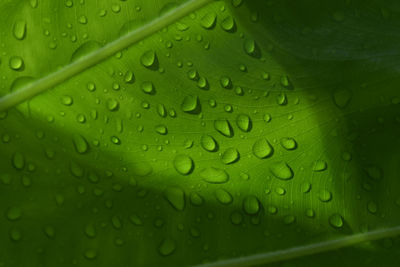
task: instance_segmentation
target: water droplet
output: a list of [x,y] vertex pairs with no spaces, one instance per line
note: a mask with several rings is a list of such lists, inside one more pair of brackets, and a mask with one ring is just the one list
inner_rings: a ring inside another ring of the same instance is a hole
[[287,97],[285,93],[279,93],[276,97],[277,104],[280,105],[286,105],[287,103]]
[[51,239],[54,238],[55,234],[55,228],[53,226],[47,225],[43,228],[43,231],[47,237]]
[[157,109],[157,114],[158,112],[159,116],[164,117],[166,117],[167,113],[165,106],[162,104],[158,104]]
[[311,189],[311,183],[307,182],[305,182],[301,184],[301,192],[306,193],[308,193]]
[[129,84],[134,83],[135,79],[134,73],[131,71],[127,71],[124,77],[124,81]]
[[22,238],[22,233],[20,232],[21,231],[15,228],[13,228],[10,230],[10,234],[9,232],[11,240],[16,241],[20,241]]
[[19,20],[15,22],[13,28],[13,34],[15,38],[19,40],[23,40],[25,38],[26,34],[26,21],[22,20]]
[[380,180],[382,178],[383,174],[382,170],[379,167],[375,166],[369,166],[364,170],[366,171],[368,176],[373,179],[376,180]]
[[201,138],[201,145],[203,149],[210,152],[214,152],[218,150],[218,146],[215,140],[212,136],[208,135],[203,135]]
[[275,206],[269,206],[268,209],[267,209],[270,214],[276,214],[278,210]]
[[310,209],[307,209],[306,212],[306,216],[310,218],[312,218],[316,215],[315,214],[314,210]]
[[197,206],[201,206],[203,203],[203,199],[198,193],[194,192],[190,194],[190,200],[193,205]]
[[20,208],[16,207],[12,207],[8,209],[6,215],[7,219],[11,221],[15,221],[21,218],[22,216],[22,212]]
[[233,17],[231,16],[227,16],[226,19],[225,17],[221,23],[221,25],[222,29],[228,32],[230,32],[234,30],[235,28],[235,21]]
[[256,44],[254,40],[250,39],[246,39],[244,42],[243,46],[246,53],[250,55],[254,55],[256,51]]
[[243,131],[246,132],[250,131],[252,127],[252,122],[249,116],[244,114],[241,114],[237,116],[236,121],[238,128]]
[[224,164],[230,164],[235,162],[239,160],[239,153],[237,149],[232,147],[227,149],[226,149],[221,156],[221,159]]
[[296,218],[294,218],[296,217],[292,215],[288,215],[284,217],[283,220],[284,224],[288,225],[294,223]]
[[96,230],[95,226],[91,223],[89,225],[88,223],[85,227],[85,234],[88,236],[86,237],[92,238],[96,237]]
[[209,183],[225,183],[229,180],[229,176],[227,172],[225,170],[213,167],[207,167],[200,172],[200,177],[205,181]]
[[177,155],[174,159],[173,163],[175,170],[179,173],[183,175],[187,175],[189,174],[193,171],[194,165],[193,161],[189,156],[185,155]]
[[207,13],[201,18],[201,22],[200,22],[202,27],[206,29],[210,29],[214,27],[216,22],[217,16],[215,13]]
[[339,228],[343,227],[344,224],[343,219],[341,215],[337,213],[335,213],[329,217],[329,222],[331,226],[335,228]]
[[263,118],[266,123],[269,123],[271,120],[271,115],[269,114],[265,114]]
[[333,96],[334,103],[335,103],[337,107],[341,108],[345,108],[349,103],[352,97],[352,92],[346,89],[337,89],[339,90],[335,90]]
[[373,201],[369,201],[367,205],[367,208],[370,213],[375,214],[377,212],[378,208],[377,203]]
[[220,133],[224,136],[228,137],[232,137],[233,135],[233,130],[228,120],[224,119],[219,119],[214,121],[214,128]]
[[167,256],[172,254],[176,249],[176,244],[174,240],[170,238],[165,238],[161,243],[159,247],[159,253],[164,256]]
[[89,147],[87,140],[81,135],[77,134],[74,134],[73,137],[73,142],[75,149],[77,153],[82,154],[86,153],[88,151]]
[[286,162],[280,161],[281,162],[276,162],[271,165],[270,168],[271,173],[277,178],[284,180],[288,180],[293,178],[294,174],[291,168]]
[[107,102],[107,108],[111,111],[115,111],[119,109],[119,102],[115,99],[108,99]]
[[116,145],[120,145],[121,144],[121,140],[116,136],[111,136],[111,142]]
[[320,160],[316,161],[315,160],[313,167],[313,171],[318,172],[319,172],[323,171],[327,169],[327,165],[326,161]]
[[243,216],[239,211],[236,211],[232,212],[232,213],[230,217],[232,224],[237,225],[241,224],[243,220]]
[[18,170],[22,170],[23,169],[25,165],[25,161],[24,157],[21,153],[17,152],[13,155],[12,160],[12,164],[14,168]]
[[18,56],[12,56],[10,59],[9,64],[10,68],[14,70],[21,70],[24,66],[24,62],[22,58]]
[[285,76],[282,76],[280,81],[282,86],[287,87],[291,86],[290,85],[290,82],[288,76],[284,75]]
[[143,224],[143,222],[138,215],[134,214],[133,214],[129,216],[129,220],[130,220],[132,224],[139,226]]
[[318,195],[320,201],[325,202],[329,202],[332,198],[332,193],[327,190],[323,189],[325,190],[321,190]]
[[75,61],[85,56],[91,52],[95,51],[101,48],[101,44],[95,41],[87,41],[77,48],[73,53],[71,57],[71,62]]
[[226,76],[222,76],[220,79],[220,83],[222,87],[228,89],[232,87],[232,82],[230,78]]
[[186,112],[187,113],[197,114],[200,112],[201,108],[198,97],[196,96],[189,95],[184,98],[182,103],[181,106],[182,111]]
[[85,250],[84,254],[85,258],[89,260],[93,260],[97,258],[97,251],[94,249],[88,249],[86,250]]
[[73,104],[73,100],[72,97],[65,95],[61,97],[61,103],[66,106],[69,106]]
[[155,88],[152,82],[148,81],[146,81],[141,84],[141,88],[144,93],[152,95],[155,94]]
[[297,148],[297,144],[294,138],[285,137],[280,140],[281,146],[287,150],[293,150]]
[[253,215],[258,213],[260,209],[260,205],[259,201],[256,196],[251,195],[246,197],[245,197],[243,201],[243,207],[244,211],[248,214]]
[[272,156],[272,155],[274,151],[273,147],[270,144],[265,138],[263,138],[258,140],[253,144],[252,149],[253,154],[260,159],[263,159]]
[[147,68],[151,68],[151,67],[155,66],[155,65],[157,61],[157,57],[155,52],[151,50],[149,50],[142,54],[140,61],[143,66]]
[[233,200],[233,199],[230,193],[227,191],[223,189],[217,189],[215,192],[216,197],[218,201],[222,204],[226,205],[231,203]]
[[162,125],[158,125],[155,127],[155,131],[159,134],[162,135],[166,135],[168,132],[167,128],[165,127],[167,126]]
[[164,192],[165,197],[167,200],[172,206],[174,208],[179,211],[183,211],[185,207],[185,195],[182,189],[181,189],[177,187],[168,187]]

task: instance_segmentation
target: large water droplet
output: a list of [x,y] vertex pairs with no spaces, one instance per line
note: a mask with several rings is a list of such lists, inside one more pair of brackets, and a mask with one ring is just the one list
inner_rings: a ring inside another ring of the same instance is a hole
[[157,62],[157,58],[156,54],[153,50],[149,50],[142,54],[140,61],[143,66],[147,68],[151,68],[155,66]]
[[9,67],[14,70],[19,70],[23,69],[24,65],[24,62],[22,58],[18,56],[12,56],[10,59],[9,63]]
[[198,114],[201,110],[201,109],[198,97],[189,95],[184,98],[182,103],[181,106],[182,111],[186,112],[187,113]]
[[174,167],[179,174],[185,175],[189,174],[193,171],[194,165],[193,161],[189,156],[185,155],[177,155],[174,159],[173,163]]
[[253,144],[252,148],[252,151],[255,156],[261,159],[266,158],[272,156],[273,152],[274,152],[273,148],[268,141],[264,138],[258,140]]
[[12,207],[7,210],[6,215],[7,219],[11,221],[15,221],[21,218],[22,216],[22,212],[20,208],[18,207]]
[[86,153],[88,151],[89,147],[87,140],[81,135],[77,134],[74,134],[73,137],[73,142],[75,149],[77,153],[82,154]]
[[165,238],[161,243],[159,247],[159,253],[164,256],[167,256],[172,254],[176,249],[176,244],[174,240],[170,238]]
[[201,178],[205,181],[209,183],[225,183],[229,180],[229,176],[227,172],[225,170],[213,167],[208,167],[204,169],[200,172],[200,174]]
[[231,32],[235,30],[235,21],[233,17],[231,16],[227,16],[226,19],[225,17],[221,23],[221,25],[222,29],[228,32]]
[[319,192],[318,196],[320,200],[320,201],[325,202],[329,202],[332,198],[332,193],[327,190],[324,189]]
[[329,217],[329,222],[331,226],[335,228],[339,228],[343,227],[344,224],[343,219],[341,215],[337,213],[334,214]]
[[214,27],[216,22],[217,15],[214,13],[211,12],[206,14],[201,18],[201,26],[206,29],[210,29]]
[[253,215],[258,213],[260,209],[260,205],[259,201],[256,196],[251,195],[246,197],[245,197],[243,201],[243,207],[244,211],[248,214]]
[[287,150],[293,150],[297,148],[297,144],[294,138],[286,137],[284,139],[283,137],[280,141],[281,146]]
[[232,137],[233,135],[233,130],[228,120],[224,119],[219,119],[214,121],[214,128],[220,133],[224,136],[228,137]]
[[149,81],[145,81],[141,84],[141,88],[144,93],[152,95],[155,94],[156,91],[153,83]]
[[333,96],[334,102],[338,108],[345,108],[348,104],[350,101],[352,97],[352,92],[346,89],[337,89],[339,90],[335,90]]
[[15,22],[13,28],[13,34],[15,38],[19,40],[23,40],[25,38],[26,34],[26,21],[22,20],[19,20]]
[[271,173],[277,178],[284,180],[288,180],[293,178],[294,174],[291,168],[286,162],[280,161],[281,162],[276,162],[271,165],[270,168]]
[[165,197],[167,200],[175,209],[179,211],[183,211],[185,207],[185,195],[182,189],[181,189],[177,187],[170,187],[166,189],[164,193]]
[[24,157],[21,153],[17,152],[13,155],[12,160],[12,164],[14,168],[18,170],[22,170],[23,169],[25,165],[25,161]]
[[201,138],[201,145],[203,149],[210,152],[214,152],[218,150],[218,146],[217,143],[213,137],[209,135],[203,135]]
[[313,167],[313,171],[318,172],[319,172],[323,171],[327,169],[327,165],[326,161],[320,160],[316,161],[315,160]]
[[239,153],[237,149],[232,147],[227,149],[226,149],[221,156],[221,159],[224,164],[230,164],[235,162],[239,160]]
[[246,132],[250,131],[252,126],[252,122],[249,116],[244,114],[239,114],[236,119],[236,123],[239,129],[245,132]]
[[223,189],[217,189],[215,192],[216,197],[218,201],[222,204],[226,205],[231,203],[233,200],[232,195],[227,191]]

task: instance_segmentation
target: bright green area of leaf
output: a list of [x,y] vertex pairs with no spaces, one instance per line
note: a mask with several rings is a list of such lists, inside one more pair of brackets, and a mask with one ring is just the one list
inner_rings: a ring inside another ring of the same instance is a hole
[[[400,140],[400,102],[397,52],[400,5],[393,1],[246,1],[234,0],[215,2],[47,92],[0,115],[0,141],[1,234],[0,263],[5,266],[170,266],[189,265],[290,248],[398,225],[400,220],[399,178]],[[141,1],[31,1],[4,1],[0,4],[1,94],[5,95],[110,42],[182,3],[163,0]],[[333,265],[339,254],[350,263],[355,260],[371,265],[395,266],[399,240],[393,238],[283,263],[277,265]]]

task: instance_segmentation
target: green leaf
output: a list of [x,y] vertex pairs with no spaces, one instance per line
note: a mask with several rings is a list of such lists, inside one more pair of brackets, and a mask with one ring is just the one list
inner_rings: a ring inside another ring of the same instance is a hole
[[336,266],[338,257],[350,265],[376,266],[396,266],[399,247],[400,200],[399,196],[400,124],[398,61],[400,6],[394,1],[276,1],[247,0],[215,1],[199,0],[184,1],[156,0],[149,1],[5,0],[0,5],[0,96],[0,205],[1,219],[0,266],[182,266],[204,264],[208,266],[242,266],[267,264],[282,266]]

